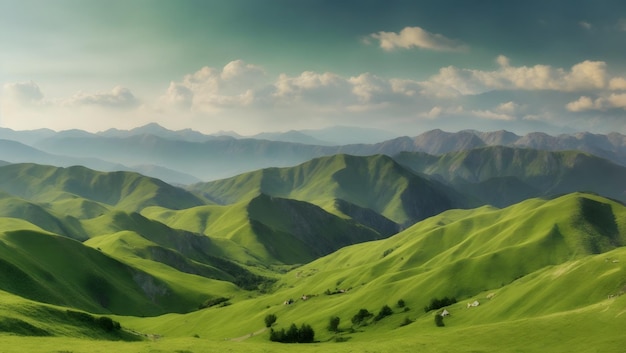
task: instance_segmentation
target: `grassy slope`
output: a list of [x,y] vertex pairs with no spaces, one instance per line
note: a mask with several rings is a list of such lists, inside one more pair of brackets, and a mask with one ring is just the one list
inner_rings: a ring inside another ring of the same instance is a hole
[[[119,317],[123,325],[143,332],[162,334],[166,337],[156,342],[128,343],[102,343],[97,349],[127,351],[200,351],[229,349],[235,351],[293,351],[293,346],[267,343],[267,332],[240,343],[224,342],[225,338],[244,336],[263,328],[263,317],[269,313],[278,314],[277,327],[287,327],[291,322],[312,324],[319,340],[326,341],[335,336],[325,330],[329,316],[338,315],[341,319],[341,329],[348,330],[350,318],[362,307],[376,313],[383,304],[391,305],[395,314],[377,323],[341,334],[350,342],[298,346],[299,351],[369,351],[392,352],[415,351],[499,351],[615,351],[624,344],[621,328],[626,323],[625,296],[606,300],[607,296],[626,291],[626,208],[620,204],[587,194],[573,194],[552,200],[530,200],[503,210],[487,207],[471,210],[449,211],[420,223],[389,239],[351,246],[286,274],[273,294],[250,299],[241,297],[231,306],[207,309],[187,314],[170,314],[153,318]],[[48,350],[94,351],[91,341],[60,338],[44,338],[27,341],[0,335],[0,343],[18,344],[22,350],[43,351],[35,342],[46,345]],[[433,296],[453,295],[462,300],[448,309],[453,313],[443,329],[434,327],[432,313],[424,313],[422,308]],[[306,301],[298,300],[291,306],[282,305],[282,301],[304,294],[318,295]],[[351,288],[347,293],[328,296],[321,294],[326,289]],[[404,312],[394,304],[402,297],[411,310]],[[118,234],[133,246],[137,234]],[[466,309],[465,303],[477,299],[482,303],[478,308]],[[411,325],[399,327],[405,317],[415,321]],[[493,300],[485,299],[493,293]]]
[[202,233],[210,237],[226,256],[243,263],[274,264],[290,264],[305,263],[347,245],[382,238],[381,234],[370,228],[361,225],[349,219],[344,219],[329,213],[314,205],[304,202],[263,195],[259,195],[250,200],[227,206],[202,206],[185,210],[175,211],[154,207],[144,210],[143,214],[156,220],[167,223],[171,228],[180,228],[192,232]]
[[626,195],[623,181],[626,177],[626,167],[620,166],[598,157],[576,151],[555,152],[494,146],[459,152],[448,153],[437,158],[419,153],[401,153],[393,158],[400,163],[417,172],[438,176],[451,183],[462,186],[465,191],[497,205],[510,205],[530,197],[561,194],[579,191],[586,191],[598,193],[604,196],[626,201]]
[[[390,239],[348,247],[285,275],[276,293],[253,300],[239,302],[229,307],[179,315],[174,314],[147,320],[128,319],[124,322],[146,332],[159,332],[171,337],[184,337],[196,333],[203,337],[218,340],[228,337],[237,337],[261,328],[264,315],[275,312],[279,318],[279,327],[285,327],[292,322],[312,324],[323,341],[333,336],[324,330],[330,316],[338,315],[347,329],[351,317],[362,307],[376,313],[383,304],[391,305],[397,313],[401,311],[394,303],[403,298],[411,309],[364,328],[368,335],[352,334],[354,343],[371,339],[398,339],[400,331],[394,331],[406,317],[417,321],[409,326],[431,331],[432,313],[424,313],[422,309],[432,297],[455,296],[462,302],[451,307],[454,316],[446,320],[448,326],[460,331],[469,331],[496,324],[508,327],[511,332],[531,322],[549,322],[553,317],[577,315],[603,302],[609,296],[626,290],[626,249],[622,246],[626,241],[626,207],[592,195],[573,194],[554,200],[531,200],[501,211],[489,208],[464,211],[451,211],[424,221]],[[298,298],[303,294],[313,294],[313,298],[287,306],[280,304],[287,298]],[[336,288],[350,289],[347,293],[328,296],[322,292]],[[477,299],[483,303],[479,308],[465,309],[465,303]],[[616,222],[605,228],[597,220],[610,216]],[[494,293],[494,300],[485,299],[489,293]],[[394,250],[383,258],[386,249]]]
[[295,167],[285,168],[269,168],[218,181],[193,185],[190,190],[202,195],[209,200],[224,204],[232,203],[242,199],[250,199],[261,193],[277,197],[288,198],[310,202],[331,211],[340,214],[335,208],[335,199],[341,199],[361,207],[371,209],[399,224],[408,224],[435,214],[450,208],[465,205],[466,201],[459,195],[446,189],[437,183],[422,178],[408,171],[386,156],[357,157],[346,155],[317,158]]
[[206,297],[205,288],[178,290],[177,278],[159,278],[141,270],[127,265],[97,250],[65,237],[40,232],[33,230],[16,230],[2,232],[0,239],[1,289],[35,300],[82,309],[97,313],[112,313],[136,315],[152,315],[168,312],[183,312],[195,309]]
[[174,187],[157,179],[146,177],[136,173],[124,172],[114,172],[108,173],[94,171],[80,166],[61,168],[31,164],[14,164],[0,167],[0,189],[19,197],[36,202],[51,202],[79,197],[130,211],[137,211],[147,206],[158,205],[174,209],[186,208],[204,204],[197,197],[179,188]]

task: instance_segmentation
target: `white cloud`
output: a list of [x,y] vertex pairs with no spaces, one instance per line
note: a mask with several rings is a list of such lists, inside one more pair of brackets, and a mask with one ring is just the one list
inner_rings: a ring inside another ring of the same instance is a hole
[[520,105],[512,101],[508,101],[510,102],[502,103],[494,109],[498,112],[511,115],[511,114],[515,114],[520,108]]
[[406,27],[398,33],[381,31],[381,32],[370,34],[369,37],[376,39],[383,50],[390,51],[399,48],[409,49],[412,48],[419,48],[437,51],[463,51],[467,50],[467,46],[460,42],[446,37],[441,34],[431,33],[419,27]]
[[3,91],[7,98],[8,99],[16,103],[29,105],[34,104],[40,104],[43,100],[44,96],[39,86],[35,82],[29,81],[31,82],[13,83],[8,83],[3,85]]
[[593,101],[590,97],[586,96],[581,96],[578,100],[570,102],[566,104],[566,109],[569,111],[574,112],[578,112],[595,109],[599,109],[600,108],[596,106],[596,102]]
[[626,90],[626,80],[622,77],[614,77],[616,78],[612,78],[609,82],[609,89],[614,90]]
[[498,69],[491,71],[468,69],[463,69],[452,66],[441,68],[438,74],[433,76],[427,81],[421,83],[424,88],[424,92],[437,96],[446,96],[479,94],[492,90],[542,90],[575,91],[593,89],[602,89],[606,87],[607,83],[606,63],[601,61],[585,61],[575,65],[569,70],[554,68],[548,65],[523,66],[517,67],[510,65],[509,59],[500,55],[496,60],[499,65]]
[[115,108],[131,108],[139,105],[139,101],[129,89],[121,86],[116,86],[110,92],[102,93],[90,93],[80,92],[69,98],[61,101],[61,105],[78,106],[97,106]]
[[593,28],[592,24],[586,21],[580,21],[578,23],[580,27],[586,30],[591,30]]
[[177,108],[188,109],[209,112],[213,112],[217,109],[228,107],[246,106],[252,104],[255,99],[255,89],[263,86],[266,81],[266,75],[263,69],[255,65],[247,64],[241,60],[236,60],[228,63],[221,69],[213,68],[206,66],[195,72],[187,75],[179,82],[171,82],[167,90],[160,100],[161,104]]
[[572,112],[580,112],[594,110],[604,111],[610,109],[622,109],[626,110],[626,93],[619,93],[621,94],[612,93],[610,95],[593,99],[587,96],[581,96],[578,100],[570,102],[566,104],[566,109]]
[[508,114],[500,113],[489,110],[474,110],[470,112],[475,116],[484,119],[495,120],[510,121],[515,120],[515,117]]

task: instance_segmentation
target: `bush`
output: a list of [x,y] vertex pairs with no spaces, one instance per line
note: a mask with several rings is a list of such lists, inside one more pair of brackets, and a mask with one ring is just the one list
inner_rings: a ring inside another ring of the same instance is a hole
[[121,329],[121,327],[120,323],[115,321],[108,317],[103,316],[96,319],[97,324],[105,331],[108,332]]
[[406,305],[404,300],[403,299],[399,299],[397,303],[397,306],[400,308],[406,307],[404,306]]
[[264,318],[265,325],[267,328],[271,327],[276,321],[277,320],[277,316],[274,314],[269,314]]
[[270,341],[284,343],[310,343],[314,342],[314,331],[310,325],[304,324],[298,329],[296,325],[292,323],[289,329],[286,332],[285,329],[277,330],[276,331],[272,329],[270,332]]
[[329,323],[328,330],[332,332],[338,332],[339,330],[340,318],[336,316],[334,316],[330,318]]
[[404,321],[400,324],[401,328],[402,326],[406,326],[412,323],[413,323],[413,319],[412,321],[409,317],[405,317]]
[[224,297],[217,297],[215,298],[207,299],[206,301],[199,305],[199,309],[202,309],[212,307],[221,304],[225,306],[229,299]]
[[354,325],[358,325],[362,323],[364,321],[373,316],[372,312],[371,314],[367,309],[360,309],[358,313],[353,316],[352,320],[351,320]]
[[437,327],[443,327],[445,326],[443,316],[440,315],[440,314],[436,314],[434,320]]
[[387,305],[384,305],[374,319],[374,321],[378,321],[384,318],[384,317],[392,315],[393,313],[392,309]]
[[445,297],[441,299],[435,298],[431,299],[431,301],[429,305],[424,307],[424,312],[428,312],[432,310],[436,310],[456,303],[458,301],[453,297],[451,298]]

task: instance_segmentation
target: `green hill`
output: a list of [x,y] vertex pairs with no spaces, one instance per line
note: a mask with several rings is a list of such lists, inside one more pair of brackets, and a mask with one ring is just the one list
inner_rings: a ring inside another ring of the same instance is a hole
[[370,209],[398,224],[405,226],[448,209],[467,206],[469,202],[459,194],[438,183],[419,176],[402,167],[387,156],[380,155],[367,157],[359,157],[347,155],[334,155],[336,156],[317,158],[295,167],[265,169],[218,181],[193,185],[190,190],[200,194],[207,199],[222,204],[229,204],[244,199],[249,199],[261,193],[276,197],[287,198],[309,202],[324,208],[329,211],[343,214],[335,208],[336,200],[342,200],[362,208]]
[[181,229],[191,232],[206,234],[223,255],[243,263],[255,263],[260,265],[277,264],[300,264],[308,262],[348,245],[388,237],[391,233],[382,233],[353,221],[327,212],[321,208],[310,203],[260,194],[248,201],[226,206],[202,206],[185,210],[175,211],[154,207],[144,210],[143,215],[165,223],[170,227]]
[[157,205],[174,209],[179,209],[191,207],[203,204],[201,200],[184,190],[165,183],[157,179],[149,178],[136,173],[126,172],[98,172],[79,166],[63,168],[31,164],[13,164],[0,168],[0,189],[13,195],[35,202],[51,202],[79,197],[129,211],[137,211],[148,206]]
[[[449,211],[421,222],[388,239],[349,246],[288,273],[278,282],[274,293],[254,300],[238,302],[229,307],[179,316],[169,316],[167,320],[156,319],[127,321],[139,329],[176,336],[184,336],[186,331],[174,323],[185,321],[193,323],[205,322],[210,316],[214,322],[197,332],[200,336],[216,339],[239,336],[258,330],[265,315],[276,312],[282,325],[306,322],[319,330],[322,341],[334,335],[324,330],[331,316],[340,316],[344,328],[351,326],[350,319],[362,307],[375,313],[385,304],[392,306],[395,313],[388,319],[361,327],[351,335],[358,341],[366,341],[368,337],[395,337],[397,328],[407,316],[421,327],[424,322],[432,326],[432,312],[426,313],[422,310],[433,298],[454,297],[461,302],[448,308],[454,314],[445,325],[467,329],[498,323],[513,328],[522,320],[538,319],[591,307],[626,290],[626,268],[622,265],[626,259],[626,207],[603,198],[586,194],[571,194],[552,200],[533,199],[502,210],[487,207],[471,210]],[[395,305],[402,298],[410,309],[406,311]],[[467,309],[466,303],[478,300],[481,306]],[[293,305],[281,305],[288,298],[296,299]],[[297,299],[306,293],[309,300]],[[361,336],[360,331],[369,333]]]
[[437,177],[473,196],[488,203],[498,206],[507,206],[531,197],[564,194],[579,191],[592,192],[626,202],[626,193],[623,180],[626,180],[626,167],[620,166],[601,158],[578,151],[566,151],[556,152],[495,146],[475,149],[467,151],[450,153],[437,157],[416,153],[402,153],[394,157],[400,164],[417,172]]

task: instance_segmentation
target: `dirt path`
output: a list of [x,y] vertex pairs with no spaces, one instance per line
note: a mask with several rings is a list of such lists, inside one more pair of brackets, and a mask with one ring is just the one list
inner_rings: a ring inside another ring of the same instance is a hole
[[245,340],[251,337],[264,333],[267,329],[268,328],[263,328],[259,330],[250,334],[245,335],[240,337],[229,339],[232,341],[240,342]]

